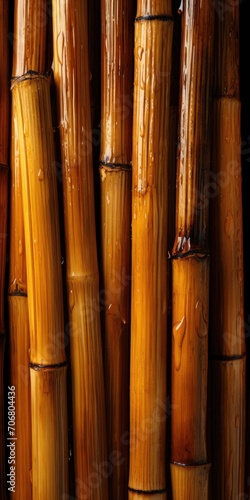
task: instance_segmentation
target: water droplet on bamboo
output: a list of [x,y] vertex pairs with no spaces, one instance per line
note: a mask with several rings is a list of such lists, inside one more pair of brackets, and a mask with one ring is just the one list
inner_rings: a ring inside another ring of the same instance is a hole
[[144,125],[142,122],[140,125],[140,136],[143,137],[144,137],[145,129]]
[[69,293],[69,305],[70,311],[72,311],[75,305],[75,300],[73,290],[72,288]]
[[177,371],[179,371],[181,366],[181,362],[182,348],[184,338],[186,330],[186,318],[184,315],[181,321],[175,323],[173,327],[174,347],[174,355],[175,367]]
[[44,173],[43,169],[40,168],[38,172],[38,178],[41,182],[44,178]]
[[207,323],[206,312],[203,305],[202,301],[198,300],[197,301],[195,307],[194,319],[195,325],[195,329],[198,336],[202,338],[206,336],[207,334]]
[[19,255],[22,255],[23,251],[22,241],[23,240],[19,239],[18,244],[18,251]]
[[139,47],[137,51],[138,56],[139,60],[142,60],[142,56],[144,51],[143,47]]
[[63,61],[63,57],[64,43],[64,36],[63,32],[59,31],[61,32],[58,34],[56,46],[57,57],[60,64],[62,65]]
[[234,218],[232,213],[233,212],[229,211],[226,216],[225,221],[225,231],[226,235],[230,238],[232,238],[234,234],[235,228]]

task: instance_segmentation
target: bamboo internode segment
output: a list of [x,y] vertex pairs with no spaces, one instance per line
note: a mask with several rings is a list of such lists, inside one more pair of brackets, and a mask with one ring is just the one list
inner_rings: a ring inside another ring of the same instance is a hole
[[124,437],[129,431],[129,366],[130,344],[130,297],[131,275],[130,263],[131,231],[131,171],[109,171],[101,167],[101,189],[102,253],[103,292],[102,303],[104,319],[105,376],[106,392],[107,422],[109,452],[116,450],[121,455],[120,465],[115,467],[110,478],[110,492],[111,498],[118,499],[127,498],[128,471],[128,460],[129,446]]
[[34,74],[28,74],[14,82],[12,89],[13,100],[16,107],[22,174],[22,186],[26,251],[27,261],[27,286],[32,292],[29,297],[30,344],[31,348],[30,359],[31,363],[39,365],[56,365],[65,361],[64,338],[64,327],[62,303],[62,284],[60,248],[56,177],[53,169],[54,163],[53,137],[50,105],[49,82],[45,77]]
[[129,432],[129,370],[130,348],[130,301],[131,269],[131,171],[132,149],[132,114],[133,104],[132,100],[133,80],[133,35],[134,7],[132,0],[103,0],[101,4],[102,22],[101,53],[102,68],[101,77],[101,115],[100,182],[101,254],[102,282],[105,304],[102,300],[104,332],[105,374],[108,452],[117,451],[121,457],[119,465],[114,467],[109,482],[109,497],[116,500],[127,500],[127,493],[129,462],[129,447],[124,438]]
[[166,417],[159,420],[156,415],[159,404],[166,405],[166,395],[167,287],[167,182],[171,61],[173,21],[171,15],[171,2],[138,2],[135,29],[134,53],[135,57],[133,129],[132,170],[132,287],[131,332],[130,405],[130,463],[129,488],[145,496],[163,491],[166,487]]
[[210,464],[191,466],[184,466],[180,464],[171,464],[171,474],[173,489],[173,500],[181,500],[186,499],[199,500],[203,499],[208,498],[209,476]]
[[46,56],[46,39],[48,8],[48,4],[46,0],[23,0],[16,0],[14,3],[14,42],[12,74],[13,77],[19,77],[31,70],[41,73],[44,73]]
[[227,361],[211,361],[212,420],[211,425],[212,444],[211,449],[212,456],[211,479],[211,498],[221,499],[236,498],[244,492],[245,436],[245,413],[246,409],[245,405],[246,393],[245,379],[246,373],[246,358]]
[[10,377],[10,384],[15,387],[15,415],[16,419],[15,430],[15,434],[18,439],[18,443],[16,447],[15,466],[15,475],[16,483],[15,492],[11,494],[11,498],[21,500],[24,498],[28,500],[32,500],[32,491],[31,474],[32,466],[31,425],[31,404],[29,358],[29,345],[30,347],[27,296],[10,295],[8,299],[9,313]]
[[87,1],[63,0],[53,0],[53,35],[54,57],[54,76],[58,100],[61,146],[64,212],[64,220],[66,248],[66,265],[68,300],[71,327],[70,336],[70,345],[72,380],[73,429],[74,437],[76,497],[80,499],[83,491],[87,489],[90,498],[94,500],[106,499],[108,495],[108,477],[100,474],[98,481],[92,484],[92,473],[96,474],[95,465],[106,463],[106,429],[104,385],[100,324],[99,295],[99,281],[97,260],[92,152],[92,139],[90,109],[88,59]]
[[209,290],[207,285],[209,281],[209,258],[205,255],[195,254],[172,260],[173,289],[172,318],[173,329],[172,350],[172,395],[171,400],[173,407],[171,441],[171,461],[187,465],[202,463],[206,463],[207,459],[206,440],[207,394],[208,359],[208,308]]
[[16,426],[15,431],[18,438],[18,445],[16,449],[16,484],[15,493],[10,493],[14,498],[31,500],[32,496],[31,469],[32,471],[31,444],[31,416],[29,356],[29,349],[30,345],[27,294],[26,260],[21,180],[20,158],[17,131],[17,119],[14,107],[12,104],[11,158],[11,191],[10,196],[11,200],[10,221],[10,255],[8,301],[9,323],[10,367],[10,385],[15,386],[16,400],[15,410],[16,416]]
[[211,355],[216,356],[240,356],[245,354],[244,321],[243,296],[243,253],[242,212],[241,157],[240,147],[241,143],[240,130],[240,102],[236,98],[223,97],[214,101],[213,118],[213,166],[211,187],[213,191],[213,197],[211,201],[211,252],[212,256],[211,265],[211,284],[212,288],[210,309],[211,345]]
[[176,217],[176,239],[173,251],[175,253],[188,251],[192,248],[207,247],[207,232],[208,204],[206,190],[203,186],[206,184],[210,160],[210,150],[208,146],[210,134],[210,119],[211,75],[213,36],[212,22],[213,18],[213,5],[209,1],[205,3],[188,0],[185,4],[183,15],[180,81],[180,87],[181,95],[180,99],[179,136],[179,152],[177,170]]
[[[56,368],[46,368],[41,370],[33,369],[30,370],[31,383],[31,402],[32,428],[32,473],[33,499],[45,499],[61,500],[63,496],[67,496],[68,488],[68,457],[67,434],[67,419],[66,366]],[[38,425],[33,425],[34,421]]]

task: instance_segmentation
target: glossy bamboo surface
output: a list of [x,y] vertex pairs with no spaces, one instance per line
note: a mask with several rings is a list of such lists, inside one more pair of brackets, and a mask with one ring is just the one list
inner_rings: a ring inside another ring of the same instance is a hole
[[31,368],[30,372],[31,382],[31,410],[32,422],[36,422],[38,425],[32,425],[32,475],[33,499],[47,499],[60,500],[68,495],[68,450],[67,427],[67,404],[66,381],[66,366],[56,368],[35,369]]
[[[171,468],[172,494],[174,499],[189,498],[208,498],[208,481],[209,467],[207,455],[207,401],[208,355],[209,277],[209,259],[207,238],[208,220],[208,205],[206,195],[206,186],[210,157],[210,115],[212,46],[213,36],[213,9],[211,3],[186,1],[183,7],[182,34],[180,72],[179,143],[177,166],[176,215],[176,233],[172,256],[172,394],[173,409],[171,420]],[[202,466],[200,471],[198,465]]]
[[33,498],[60,499],[68,490],[67,406],[65,353],[64,344],[64,328],[62,284],[56,180],[54,168],[54,156],[49,87],[49,82],[45,77],[31,72],[14,81],[12,88],[13,101],[16,112],[19,147],[21,162],[21,182],[24,219],[25,245],[27,261],[27,287],[29,291],[28,305],[30,332],[31,394],[32,450],[32,484]]
[[132,289],[130,399],[130,434],[131,438],[130,457],[129,490],[146,495],[157,493],[165,494],[166,484],[166,418],[158,421],[156,414],[159,404],[166,405],[166,395],[167,288],[167,182],[171,60],[173,20],[171,16],[171,2],[138,2],[135,30],[134,52],[135,56],[134,97],[132,171]]
[[71,369],[72,375],[73,425],[74,440],[76,497],[80,499],[83,489],[87,489],[90,499],[107,499],[108,491],[107,475],[99,474],[97,483],[91,482],[92,473],[96,473],[94,464],[101,464],[107,460],[106,445],[106,429],[104,383],[100,327],[99,278],[97,262],[92,152],[92,141],[89,88],[87,18],[87,2],[55,0],[53,6],[54,77],[58,101],[59,122],[62,164],[65,238],[66,246],[66,268],[69,312],[71,325],[70,338]]
[[15,82],[12,88],[12,93],[17,115],[18,133],[21,160],[25,239],[27,262],[27,288],[33,292],[29,296],[30,347],[31,345],[30,362],[39,365],[54,365],[65,361],[64,340],[64,330],[62,302],[62,284],[57,196],[56,178],[53,167],[54,163],[54,157],[49,88],[49,82],[45,77],[34,74],[28,74]]
[[9,326],[10,364],[10,385],[16,387],[16,402],[15,406],[16,418],[16,427],[15,431],[18,438],[18,445],[16,449],[16,459],[15,464],[16,484],[15,493],[11,493],[12,497],[20,500],[24,497],[28,500],[32,498],[31,472],[32,468],[31,446],[31,415],[29,357],[30,340],[29,335],[28,305],[27,292],[26,260],[21,180],[21,172],[16,117],[14,106],[12,106],[11,160],[11,188],[10,197],[11,201],[10,220],[10,254],[8,300]]
[[31,70],[41,73],[45,72],[46,50],[46,32],[49,14],[48,3],[46,0],[33,0],[32,2],[29,0],[16,0],[14,3],[14,32],[13,39],[14,45],[12,67],[12,77],[19,77]]
[[121,456],[120,464],[113,468],[109,481],[109,491],[110,499],[121,500],[127,498],[129,446],[123,442],[123,437],[129,432],[129,370],[130,348],[130,307],[131,265],[131,171],[132,149],[132,101],[133,79],[133,26],[135,12],[132,0],[115,1],[111,0],[103,0],[101,4],[102,22],[101,52],[102,64],[101,93],[101,115],[100,184],[101,209],[100,213],[101,225],[101,262],[103,295],[102,300],[104,332],[106,403],[109,454],[115,449]]

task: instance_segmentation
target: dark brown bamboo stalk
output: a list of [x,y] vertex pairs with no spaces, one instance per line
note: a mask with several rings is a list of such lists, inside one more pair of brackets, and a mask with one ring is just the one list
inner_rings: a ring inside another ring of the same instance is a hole
[[116,464],[111,464],[112,470],[109,482],[110,499],[118,500],[127,499],[129,445],[124,437],[129,435],[129,369],[130,347],[130,318],[131,232],[131,171],[132,149],[132,104],[133,70],[133,2],[129,1],[103,0],[101,4],[102,24],[101,50],[102,62],[101,97],[101,137],[100,170],[101,183],[100,187],[101,205],[101,237],[102,249],[101,258],[103,279],[102,283],[105,302],[101,303],[103,307],[105,364],[106,405],[108,438],[108,452],[111,457],[114,451],[120,456]]
[[8,10],[9,6],[8,1],[0,3],[0,392],[1,396],[0,405],[0,498],[6,499],[5,474],[5,452],[4,429],[4,360],[6,336],[4,305],[5,303],[5,284],[6,262],[7,224],[8,202],[8,191],[9,137],[9,60],[8,37]]
[[169,131],[170,88],[173,19],[171,13],[171,1],[138,1],[135,28],[134,52],[135,56],[133,129],[132,170],[132,289],[130,396],[130,453],[129,496],[130,500],[137,498],[166,499],[166,435],[167,405],[166,383],[167,367],[166,363],[167,317],[167,194]]
[[211,496],[222,499],[237,498],[244,492],[246,395],[245,380],[246,351],[244,331],[243,262],[241,159],[241,110],[239,80],[239,5],[236,4],[224,12],[222,19],[215,15],[215,70],[213,132],[213,166],[212,175],[214,191],[211,203],[211,283],[210,315],[211,345],[211,404],[212,408],[211,447],[213,467],[211,471]]
[[209,465],[207,459],[206,432],[207,416],[208,337],[209,258],[207,241],[208,209],[205,193],[206,180],[209,167],[210,142],[209,121],[211,78],[212,50],[212,31],[213,9],[212,2],[190,1],[184,3],[182,31],[180,94],[179,149],[177,167],[176,228],[176,237],[172,254],[173,291],[172,304],[172,393],[171,402],[174,408],[172,415],[171,431],[171,461],[172,495],[175,500],[191,499],[195,500],[208,499],[208,485]]
[[64,206],[64,220],[66,243],[66,272],[69,314],[71,326],[70,340],[74,445],[76,498],[80,499],[84,495],[93,500],[108,499],[108,478],[102,467],[107,463],[106,446],[106,428],[104,382],[100,322],[99,293],[99,279],[96,242],[92,148],[91,118],[90,111],[87,18],[87,1],[65,0],[53,0],[54,75],[57,93],[60,128]]

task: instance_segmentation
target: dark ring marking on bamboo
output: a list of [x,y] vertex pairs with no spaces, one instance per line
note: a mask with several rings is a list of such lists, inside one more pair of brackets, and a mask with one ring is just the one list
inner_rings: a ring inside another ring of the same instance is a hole
[[61,368],[67,366],[67,361],[64,361],[64,362],[53,364],[47,365],[43,365],[34,363],[30,363],[30,368],[31,368],[37,371],[42,370],[50,369]]
[[167,490],[166,488],[157,490],[139,490],[129,487],[128,486],[128,490],[132,492],[139,494],[137,495],[143,494],[152,495],[166,492]]
[[203,461],[198,463],[184,463],[176,461],[171,461],[170,464],[176,465],[182,467],[192,467],[196,468],[206,466],[210,466],[212,465],[208,462]]
[[135,22],[148,21],[152,21],[156,20],[163,21],[169,21],[173,22],[174,20],[173,16],[160,14],[158,15],[153,15],[147,14],[149,15],[140,16],[135,19]]
[[235,361],[240,360],[246,358],[246,353],[243,353],[243,354],[227,356],[228,355],[210,355],[209,359],[212,361],[226,361],[230,362],[231,361]]
[[111,163],[103,161],[99,161],[99,165],[101,166],[108,167],[112,169],[118,169],[131,170],[132,168],[132,164],[120,163]]
[[18,296],[27,297],[27,293],[25,292],[23,292],[19,290],[16,290],[10,293],[7,294],[10,296]]
[[194,256],[200,259],[201,260],[205,259],[210,256],[209,252],[201,249],[193,249],[186,252],[173,254],[171,256],[172,259],[184,258],[187,257]]

